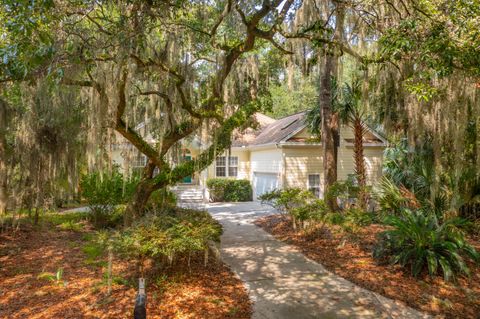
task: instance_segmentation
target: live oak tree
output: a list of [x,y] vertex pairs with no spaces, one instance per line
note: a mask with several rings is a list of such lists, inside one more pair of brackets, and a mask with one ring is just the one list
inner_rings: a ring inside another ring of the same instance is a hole
[[[46,76],[55,78],[60,85],[82,87],[83,95],[90,104],[89,111],[99,134],[106,136],[99,141],[111,139],[113,129],[120,134],[149,159],[135,193],[126,210],[125,224],[129,225],[142,211],[151,193],[156,190],[173,184],[185,177],[206,167],[230,145],[232,131],[246,122],[265,101],[255,70],[254,52],[259,44],[268,43],[283,51],[276,38],[277,27],[285,19],[294,1],[237,2],[231,1],[209,3],[185,1],[154,1],[58,3],[47,1],[28,7],[13,4],[2,13],[21,24],[16,27],[8,26],[11,36],[18,35],[23,55],[9,57],[7,68],[2,73],[2,81],[34,80]],[[192,161],[173,164],[169,159],[180,141],[194,134],[207,130],[210,134],[209,146]],[[151,133],[157,137],[158,143],[151,146],[135,128],[135,113],[137,109],[157,129]],[[44,48],[33,60],[27,56],[36,47]],[[38,19],[18,21],[18,17],[33,17]],[[22,32],[25,28],[30,32],[28,39]],[[154,176],[156,167],[159,173]]]
[[[108,147],[114,140],[114,131],[122,135],[149,159],[136,195],[126,212],[130,221],[136,216],[153,190],[172,184],[195,171],[203,168],[228,147],[230,133],[267,101],[264,94],[269,84],[262,80],[276,73],[277,85],[293,86],[295,66],[304,79],[317,75],[319,113],[324,149],[325,188],[336,180],[336,132],[338,128],[337,114],[333,107],[332,77],[340,84],[349,81],[352,73],[361,73],[362,104],[366,113],[390,135],[407,135],[411,144],[423,142],[426,135],[433,135],[435,162],[445,171],[460,171],[467,166],[472,171],[478,164],[479,153],[478,60],[478,3],[470,1],[427,0],[420,2],[411,0],[369,1],[312,0],[296,1],[135,1],[121,2],[4,0],[0,13],[0,55],[2,63],[0,74],[2,95],[20,82],[26,87],[38,87],[37,81],[45,79],[77,90],[89,118],[82,125],[88,133],[87,154],[89,165],[93,165],[95,157],[108,157]],[[180,141],[194,135],[209,136],[209,147],[193,162],[172,164]],[[150,145],[134,128],[142,121],[149,125],[158,144]],[[291,53],[284,64],[276,55]],[[153,178],[154,167],[159,168],[160,174]]]

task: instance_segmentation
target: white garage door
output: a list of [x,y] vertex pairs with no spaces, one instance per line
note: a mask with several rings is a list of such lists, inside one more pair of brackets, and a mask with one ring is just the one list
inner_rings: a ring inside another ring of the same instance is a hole
[[255,200],[259,196],[274,189],[279,188],[279,185],[278,178],[277,174],[271,173],[264,173],[254,172],[253,184],[254,188]]

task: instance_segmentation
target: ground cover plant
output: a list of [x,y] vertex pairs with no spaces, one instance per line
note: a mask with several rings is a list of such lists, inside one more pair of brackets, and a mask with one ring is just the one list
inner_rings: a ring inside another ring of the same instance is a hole
[[428,150],[407,151],[401,143],[398,149],[387,149],[383,180],[367,196],[373,200],[369,212],[357,206],[359,193],[354,179],[335,183],[326,195],[337,202],[337,211],[331,211],[324,206],[323,224],[313,224],[317,230],[299,227],[296,212],[305,212],[305,217],[316,211],[309,207],[312,197],[300,189],[276,190],[262,195],[261,199],[275,207],[280,214],[259,219],[256,223],[280,239],[296,245],[308,256],[320,262],[334,272],[362,286],[394,299],[402,300],[412,307],[451,318],[475,318],[480,309],[475,300],[480,296],[480,286],[477,281],[480,277],[479,252],[480,242],[472,229],[472,222],[461,217],[460,208],[462,204],[454,190],[448,187],[459,187],[457,183],[447,184],[448,176],[442,175],[443,184],[435,184],[433,168],[424,157]]
[[[39,227],[34,227],[30,222],[24,221],[22,228],[16,232],[5,232],[0,235],[0,286],[0,313],[2,318],[51,318],[57,316],[63,318],[131,318],[136,291],[138,271],[136,260],[114,253],[111,281],[111,293],[108,295],[108,253],[98,241],[98,236],[86,213],[69,213],[65,214],[51,213],[46,216]],[[147,291],[148,295],[147,310],[149,318],[250,318],[250,302],[242,283],[220,262],[211,255],[206,266],[204,250],[199,253],[192,253],[189,258],[185,255],[177,254],[172,266],[166,261],[161,271],[150,262],[145,262],[144,273],[147,280]],[[199,213],[189,222],[201,224],[204,213]],[[64,224],[81,225],[78,229],[63,228]]]
[[138,179],[134,176],[130,178],[126,178],[119,172],[119,168],[115,167],[112,171],[107,173],[95,172],[83,175],[80,182],[81,195],[88,206],[90,211],[93,224],[98,228],[104,228],[115,227],[123,222],[123,212],[126,207],[122,206],[130,200],[134,192]]
[[[235,160],[216,163],[216,157],[228,155],[232,149],[268,150],[268,144],[248,144],[259,136],[255,117],[264,112],[276,118],[305,111],[307,131],[301,130],[275,144],[281,154],[285,148],[314,150],[318,158],[298,167],[302,174],[295,178],[302,188],[288,188],[264,194],[261,199],[277,208],[282,217],[263,220],[262,226],[297,243],[322,262],[336,269],[338,259],[344,263],[338,272],[360,284],[428,311],[454,317],[478,317],[478,240],[480,224],[480,1],[467,0],[375,0],[363,1],[317,0],[130,1],[3,0],[0,6],[0,228],[2,251],[1,311],[8,309],[8,317],[50,316],[42,307],[60,317],[75,316],[76,305],[88,316],[122,317],[122,306],[116,310],[107,298],[99,300],[88,288],[113,253],[115,267],[134,278],[146,270],[177,276],[169,265],[180,265],[182,278],[217,291],[199,278],[219,279],[199,266],[211,260],[207,246],[218,238],[219,228],[203,213],[178,210],[171,187],[183,181],[204,184],[209,168],[232,179],[240,171]],[[249,181],[224,179],[210,181],[213,201],[244,201],[253,198]],[[271,157],[248,166],[250,177],[278,166],[281,185],[288,181],[291,173],[286,160]],[[213,317],[245,316],[246,303],[218,301],[215,291]],[[90,212],[57,214],[57,208],[80,204],[86,200]],[[80,253],[63,240],[84,244],[76,237],[86,234],[88,238]],[[115,300],[133,293],[133,289],[121,288]],[[36,305],[17,314],[12,312],[30,301]],[[128,282],[109,273],[107,282]],[[231,274],[215,267],[228,284]],[[389,144],[384,156],[369,156]],[[274,132],[275,139],[288,129],[288,125]],[[383,178],[374,170],[383,161]],[[114,168],[116,159],[124,163],[120,172]],[[191,302],[206,311],[198,297]],[[321,200],[305,188],[325,195]],[[186,316],[180,305],[171,308]],[[55,306],[55,294],[64,296]],[[343,155],[351,151],[351,164]],[[196,288],[186,295],[199,296]],[[315,167],[315,176],[304,178]],[[352,172],[353,179],[339,180]],[[94,290],[103,290],[104,279]],[[176,316],[162,311],[158,316]],[[85,253],[87,268],[81,267]],[[236,295],[220,283],[218,287]],[[200,315],[190,308],[193,317]]]

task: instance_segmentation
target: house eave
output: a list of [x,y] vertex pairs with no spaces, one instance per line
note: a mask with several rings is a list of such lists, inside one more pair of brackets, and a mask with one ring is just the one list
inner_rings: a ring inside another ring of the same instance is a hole
[[[363,147],[380,147],[385,148],[387,146],[386,143],[363,143]],[[352,148],[354,147],[354,143],[344,143],[345,147]]]
[[321,147],[322,145],[322,143],[316,142],[281,142],[277,144],[281,147],[289,146],[298,147]]

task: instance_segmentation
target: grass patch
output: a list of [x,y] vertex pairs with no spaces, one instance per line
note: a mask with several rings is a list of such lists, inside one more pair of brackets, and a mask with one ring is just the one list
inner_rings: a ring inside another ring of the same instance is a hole
[[88,218],[89,212],[78,212],[66,213],[50,212],[43,215],[43,221],[57,226],[66,225],[74,225],[86,220]]
[[83,246],[82,250],[83,252],[86,256],[85,264],[92,266],[99,267],[104,267],[107,265],[107,261],[101,260],[104,254],[104,247],[95,242],[94,242],[90,240]]

